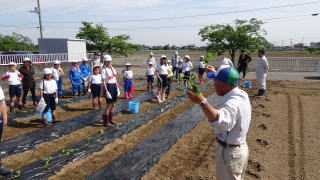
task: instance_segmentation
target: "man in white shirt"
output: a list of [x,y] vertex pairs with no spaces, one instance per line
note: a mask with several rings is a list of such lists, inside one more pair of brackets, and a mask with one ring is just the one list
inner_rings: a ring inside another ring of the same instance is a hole
[[190,91],[187,94],[190,100],[199,104],[207,117],[210,124],[214,126],[214,131],[217,138],[218,145],[217,147],[215,156],[216,160],[216,176],[218,180],[228,180],[233,179],[238,180],[242,180],[244,177],[249,155],[248,148],[246,141],[246,135],[248,131],[251,119],[251,107],[249,98],[246,92],[238,88],[237,86],[239,79],[239,74],[236,68],[225,65],[221,65],[217,71],[211,66],[207,66],[208,76],[214,79],[216,92],[218,96],[221,96],[220,103],[221,108],[218,110],[210,105],[202,94],[198,95]]
[[260,98],[264,96],[266,89],[266,77],[269,69],[269,65],[266,57],[265,56],[265,51],[263,50],[259,50],[258,52],[258,56],[259,58],[257,62],[256,69],[256,74],[258,89],[259,90],[257,95],[255,96],[259,98]]
[[150,52],[150,56],[146,59],[146,64],[148,65],[150,61],[152,63],[154,68],[156,68],[157,64],[156,65],[156,60],[155,60],[153,52]]
[[184,62],[183,61],[178,54],[178,51],[175,51],[175,53],[173,57],[171,59],[173,69],[173,73],[175,74],[176,79],[177,79],[180,73],[179,66],[180,65]]

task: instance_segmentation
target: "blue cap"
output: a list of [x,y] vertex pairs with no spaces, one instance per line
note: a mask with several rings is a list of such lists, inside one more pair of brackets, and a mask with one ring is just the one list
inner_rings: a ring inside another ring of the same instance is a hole
[[233,67],[231,67],[227,65],[221,65],[217,71],[215,72],[211,72],[207,73],[207,77],[209,78],[213,78],[232,85],[238,84],[238,83],[240,76],[237,70]]

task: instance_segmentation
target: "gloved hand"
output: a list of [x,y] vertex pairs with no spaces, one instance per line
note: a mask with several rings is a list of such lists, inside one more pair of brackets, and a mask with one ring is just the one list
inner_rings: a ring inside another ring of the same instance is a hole
[[121,94],[120,90],[121,89],[117,88],[117,96],[119,97]]
[[112,99],[112,97],[110,93],[108,92],[110,91],[106,91],[106,98],[108,99]]
[[89,93],[91,93],[91,89],[89,87],[88,92]]
[[3,80],[10,78],[10,75],[6,75],[2,77],[2,81]]
[[60,101],[58,101],[58,97],[55,98],[55,102],[56,104]]
[[18,74],[18,77],[23,78],[24,78],[24,75],[22,74]]

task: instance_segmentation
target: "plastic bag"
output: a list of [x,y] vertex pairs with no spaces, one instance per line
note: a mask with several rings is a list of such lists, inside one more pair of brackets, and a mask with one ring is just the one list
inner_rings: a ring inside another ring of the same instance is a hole
[[119,97],[121,94],[120,90],[121,89],[117,88],[117,96]]
[[106,98],[108,99],[112,99],[112,97],[110,93],[108,92],[110,91],[106,91]]
[[55,98],[55,102],[56,104],[60,101],[58,101],[58,97]]
[[36,111],[43,111],[45,109],[46,105],[44,98],[41,98],[36,108]]

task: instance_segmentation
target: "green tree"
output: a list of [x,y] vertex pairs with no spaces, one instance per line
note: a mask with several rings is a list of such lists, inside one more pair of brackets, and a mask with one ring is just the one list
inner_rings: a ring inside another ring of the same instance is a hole
[[308,47],[308,51],[309,53],[313,53],[317,52],[317,48],[313,47]]
[[99,51],[99,52],[102,57],[104,53],[106,53],[114,55],[121,55],[126,56],[131,53],[133,52],[132,44],[127,42],[130,38],[128,35],[120,35],[112,37],[108,34],[107,29],[100,24],[95,24],[97,25],[93,26],[93,23],[87,22],[82,22],[82,27],[80,27],[80,31],[77,33],[76,37],[81,39],[85,39],[87,44],[87,49],[90,51]]
[[31,39],[30,38],[14,32],[10,35],[1,35],[0,33],[0,51],[33,51],[37,50],[37,46],[33,44]]
[[234,21],[234,26],[220,24],[207,26],[200,30],[199,34],[203,41],[207,41],[208,45],[207,50],[213,52],[217,52],[219,56],[227,51],[231,57],[232,62],[234,63],[235,56],[237,51],[243,49],[253,51],[262,48],[267,47],[271,44],[262,36],[266,35],[266,31],[261,27],[264,23],[261,21],[253,18],[249,20],[238,20],[238,19]]

